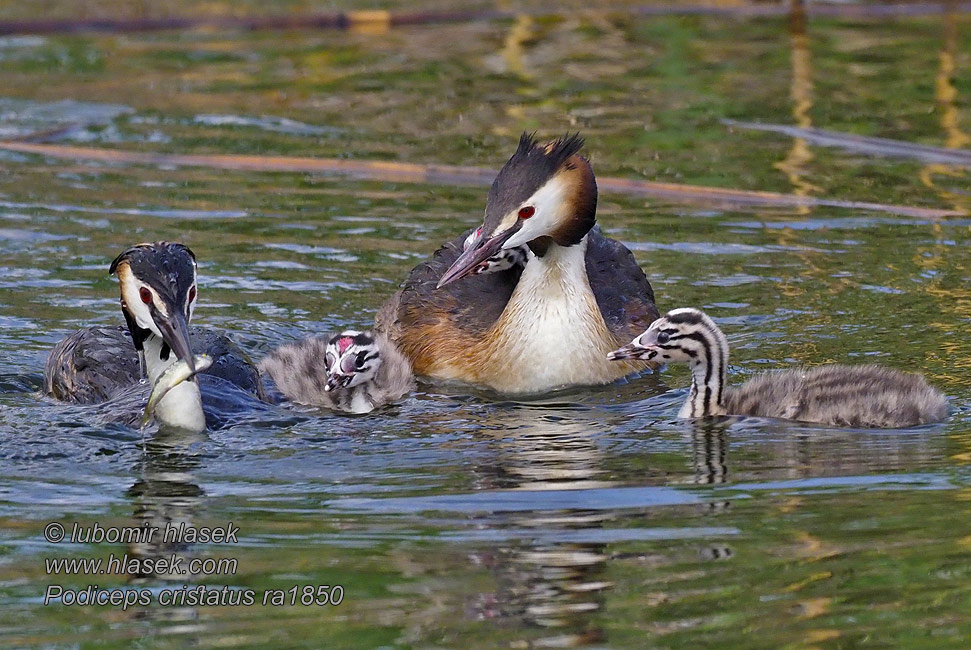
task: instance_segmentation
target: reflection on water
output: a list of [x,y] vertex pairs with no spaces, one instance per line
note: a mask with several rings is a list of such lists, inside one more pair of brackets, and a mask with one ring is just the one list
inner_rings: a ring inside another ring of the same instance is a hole
[[[945,146],[950,149],[964,149],[971,143],[971,137],[961,129],[960,111],[957,109],[958,93],[954,80],[958,73],[957,60],[959,49],[959,21],[954,2],[946,3],[948,9],[942,16],[942,34],[939,55],[939,68],[935,77],[934,98],[939,115],[940,125],[945,137]],[[967,212],[971,211],[971,195],[957,188],[967,185],[969,169],[945,164],[927,164],[920,172],[921,181],[929,188],[936,190],[939,195],[960,210]],[[955,188],[939,185],[934,176],[944,176],[949,184],[956,183],[955,179],[964,180]]]
[[[476,555],[475,559],[493,574],[496,586],[495,593],[482,595],[477,615],[483,618],[513,617],[549,630],[549,635],[535,641],[541,647],[577,647],[586,643],[603,641],[604,634],[593,617],[603,606],[602,592],[611,586],[604,576],[605,544],[553,543],[521,537],[519,543]],[[491,415],[482,421],[477,435],[499,439],[494,460],[475,466],[474,473],[482,478],[480,487],[522,490],[578,490],[610,487],[614,483],[604,480],[601,455],[595,441],[600,424],[581,413],[539,408],[520,407]],[[581,509],[565,509],[543,512],[514,512],[490,526],[500,533],[506,527],[525,532],[534,529],[541,533],[540,538],[559,532],[592,531],[601,529],[614,518],[608,511],[592,511]]]
[[[192,445],[204,442],[204,435],[188,435],[178,432],[161,431],[144,443],[144,456],[136,469],[138,478],[126,494],[134,504],[134,526],[146,525],[163,531],[169,524],[177,528],[181,525],[192,528],[194,524],[194,516],[205,493],[197,483],[192,471],[198,468],[200,461],[198,454],[193,452]],[[174,553],[183,554],[189,550],[190,545],[157,537],[149,543],[136,543],[128,551],[139,557],[156,558],[168,557]],[[160,574],[154,573],[133,575],[132,578],[146,578],[181,579],[169,573]]]
[[[792,102],[792,117],[796,125],[802,128],[812,128],[810,111],[812,107],[813,78],[810,41],[807,31],[807,21],[805,0],[790,0],[789,30],[790,36],[792,73],[791,73],[790,98]],[[824,189],[811,183],[804,178],[808,173],[807,165],[813,160],[813,155],[805,139],[796,136],[785,159],[774,166],[785,173],[794,189],[794,193],[800,196],[807,196],[813,193],[821,193]],[[801,206],[796,210],[800,214],[809,214],[812,206]]]
[[725,483],[728,479],[728,467],[727,462],[728,442],[726,436],[726,427],[717,422],[700,422],[690,424],[691,437],[692,463],[694,470],[694,483],[701,485],[715,485]]
[[[192,545],[175,539],[166,540],[163,536],[167,526],[191,528],[200,525],[196,519],[206,494],[194,474],[202,462],[196,447],[205,440],[205,436],[163,430],[144,442],[142,457],[133,471],[138,478],[125,494],[133,504],[132,526],[147,526],[160,532],[151,541],[130,544],[126,550],[130,556],[139,560],[163,560],[178,556],[186,562],[199,555]],[[166,586],[177,589],[197,581],[201,578],[169,570],[161,573],[153,570],[149,572],[140,571],[129,576],[135,586]],[[133,615],[140,619],[163,620],[168,622],[193,621],[201,617],[198,608],[186,607],[146,607],[135,610]]]

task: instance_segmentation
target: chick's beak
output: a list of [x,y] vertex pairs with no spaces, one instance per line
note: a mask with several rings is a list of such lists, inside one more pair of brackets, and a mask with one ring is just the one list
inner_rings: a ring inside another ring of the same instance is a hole
[[346,375],[338,373],[328,373],[326,384],[324,388],[325,392],[330,392],[337,389],[342,388],[348,384],[353,376],[354,375]]
[[607,354],[608,360],[621,360],[632,359],[648,361],[654,359],[660,351],[654,344],[656,343],[656,333],[648,331],[634,339],[631,343]]
[[522,221],[517,221],[516,224],[502,232],[487,239],[481,238],[462,253],[446,271],[437,284],[438,289],[452,282],[473,274],[482,263],[499,252],[505,242],[513,236],[522,226]]
[[195,361],[191,349],[187,324],[184,316],[178,308],[171,304],[167,304],[169,314],[164,314],[152,304],[150,308],[152,317],[162,336],[164,341],[171,349],[178,359],[185,361],[190,371],[196,373]]

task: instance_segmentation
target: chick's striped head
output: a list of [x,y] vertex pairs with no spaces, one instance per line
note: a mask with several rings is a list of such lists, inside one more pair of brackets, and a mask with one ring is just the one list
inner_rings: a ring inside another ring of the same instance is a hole
[[327,372],[327,382],[325,388],[327,392],[363,384],[374,379],[382,362],[378,343],[369,333],[347,330],[332,337],[325,348],[325,361]]
[[685,363],[693,365],[699,363],[708,363],[712,358],[720,355],[721,350],[715,349],[723,338],[714,322],[705,314],[699,310],[691,308],[683,308],[670,311],[653,322],[647,330],[633,340],[630,344],[612,352],[607,357],[613,360],[634,359],[655,361],[661,363]]

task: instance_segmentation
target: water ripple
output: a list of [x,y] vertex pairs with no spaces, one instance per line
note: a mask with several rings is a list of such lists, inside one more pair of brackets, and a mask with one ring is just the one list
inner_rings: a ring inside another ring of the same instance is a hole
[[282,133],[290,135],[313,136],[329,136],[341,134],[343,130],[334,127],[313,125],[283,117],[269,116],[253,117],[233,115],[203,114],[193,117],[193,123],[211,126],[226,126],[254,128],[270,132]]

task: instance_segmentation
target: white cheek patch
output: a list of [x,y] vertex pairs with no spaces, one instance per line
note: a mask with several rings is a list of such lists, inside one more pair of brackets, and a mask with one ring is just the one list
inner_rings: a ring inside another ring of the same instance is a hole
[[340,362],[340,370],[343,374],[348,375],[353,374],[357,372],[356,361],[356,354],[352,353],[348,353],[343,356]]
[[335,345],[329,344],[326,349],[323,361],[324,361],[324,366],[329,375],[335,373],[339,368],[339,364],[341,356],[339,351]]
[[[347,366],[353,369],[346,374],[353,373],[354,377],[348,385],[353,386],[359,385],[368,381],[375,376],[381,363],[381,359],[375,347],[371,346],[354,346],[345,352],[344,358],[347,362]],[[358,368],[356,363],[358,356],[363,353],[365,359],[363,367]]]
[[[566,176],[562,174],[558,174],[537,190],[523,205],[528,205],[535,208],[535,214],[524,222],[522,228],[503,244],[503,249],[514,248],[525,244],[539,237],[551,234],[560,223],[564,216],[563,212],[567,202],[569,188],[565,180]],[[518,209],[505,218],[504,222],[511,217],[514,222],[507,227],[512,226],[518,218]]]
[[[189,290],[186,295],[186,304],[184,310],[187,323],[191,321],[198,298],[197,273],[197,267],[193,264],[193,279]],[[191,299],[188,298],[192,295]]]
[[640,335],[634,339],[633,343],[640,346],[645,347],[649,344],[647,343],[649,335],[660,330],[662,327],[656,327],[653,325]]
[[[144,285],[136,280],[127,266],[120,266],[118,270],[122,296],[130,314],[140,328],[149,330],[160,336],[162,335],[157,328],[147,306],[141,301],[140,290]],[[153,290],[153,302],[155,295]]]
[[193,278],[190,290],[190,293],[194,288],[195,292],[193,298],[189,302],[186,310],[187,316],[187,322],[191,320],[194,314],[194,310],[198,299],[198,288],[197,269],[197,265],[193,262]]

